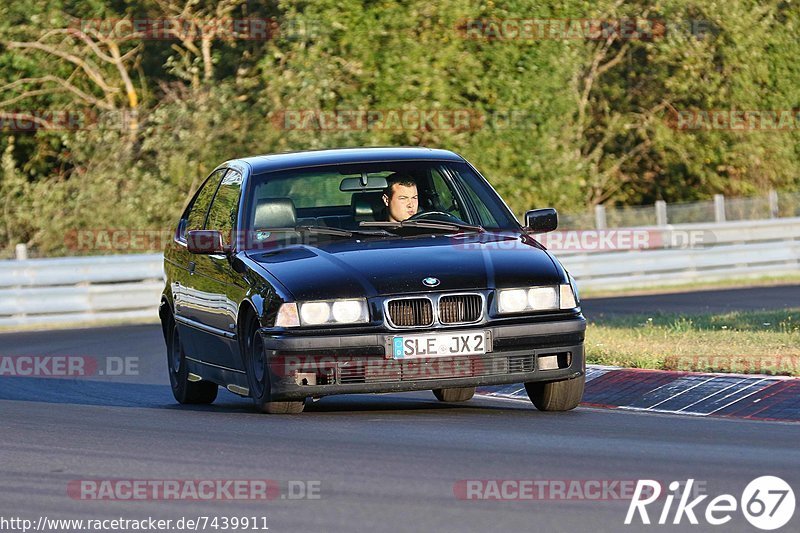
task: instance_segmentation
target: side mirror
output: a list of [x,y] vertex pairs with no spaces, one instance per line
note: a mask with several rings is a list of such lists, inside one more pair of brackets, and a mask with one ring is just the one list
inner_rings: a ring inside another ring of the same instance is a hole
[[227,253],[230,250],[224,247],[222,233],[216,230],[192,230],[187,233],[186,238],[188,251],[193,254],[212,255]]
[[557,211],[553,208],[544,208],[527,211],[525,214],[525,221],[526,227],[525,229],[533,233],[544,233],[554,231],[558,226],[558,218]]

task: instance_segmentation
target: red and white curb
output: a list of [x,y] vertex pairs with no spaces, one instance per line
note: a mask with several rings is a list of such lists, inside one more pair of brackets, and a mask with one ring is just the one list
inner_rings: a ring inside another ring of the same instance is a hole
[[[758,375],[682,372],[611,367],[588,365],[587,370],[587,381],[582,405],[649,412],[762,420],[800,421],[800,379],[791,377]],[[508,386],[480,388],[478,393],[486,396],[515,399],[528,399],[522,384]]]

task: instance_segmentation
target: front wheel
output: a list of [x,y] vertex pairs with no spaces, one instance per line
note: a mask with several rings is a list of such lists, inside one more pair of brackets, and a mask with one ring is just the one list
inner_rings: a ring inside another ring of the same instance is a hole
[[470,400],[475,395],[475,387],[467,387],[463,388],[455,388],[433,389],[433,393],[438,400],[442,402],[462,402]]
[[525,383],[525,389],[530,399],[537,409],[541,411],[568,411],[578,406],[583,396],[585,385],[585,374],[575,378],[560,381],[550,382],[529,382]]
[[218,384],[205,380],[191,382],[188,378],[188,368],[178,328],[174,320],[170,320],[169,326],[168,349],[168,367],[171,387],[173,395],[180,404],[209,404],[214,402],[218,393]]
[[248,330],[244,348],[248,381],[250,388],[250,394],[258,411],[270,414],[300,414],[304,409],[305,401],[271,401],[271,382],[269,368],[269,362],[266,355],[262,338],[259,332],[259,325],[257,320],[253,319]]

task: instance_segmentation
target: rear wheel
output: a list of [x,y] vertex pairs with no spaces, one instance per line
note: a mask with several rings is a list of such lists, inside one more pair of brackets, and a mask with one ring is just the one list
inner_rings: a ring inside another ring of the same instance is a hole
[[438,400],[442,402],[462,402],[470,400],[474,395],[475,391],[475,387],[466,387],[464,388],[453,388],[433,389],[433,393]]
[[169,330],[167,350],[168,354],[168,365],[171,388],[175,399],[182,404],[210,404],[216,399],[218,391],[218,384],[204,380],[192,382],[188,379],[189,373],[179,331],[173,318],[169,318]]
[[572,409],[579,405],[583,395],[585,386],[585,375],[566,380],[551,382],[529,382],[525,383],[526,391],[530,399],[537,409],[541,411],[567,411]]
[[259,332],[259,325],[257,320],[253,319],[248,327],[244,349],[250,394],[254,401],[256,408],[261,412],[271,414],[298,414],[304,410],[305,401],[270,401],[271,395],[271,386],[269,366],[264,347],[263,340]]

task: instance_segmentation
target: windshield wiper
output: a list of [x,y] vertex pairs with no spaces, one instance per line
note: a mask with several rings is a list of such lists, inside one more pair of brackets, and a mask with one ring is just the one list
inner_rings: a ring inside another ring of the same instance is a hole
[[306,231],[312,233],[349,237],[355,234],[362,235],[380,236],[389,235],[388,231],[382,230],[348,229],[323,226],[304,226],[296,226],[298,231]]
[[481,226],[477,226],[464,223],[427,220],[408,220],[400,222],[365,221],[358,224],[362,227],[367,227],[390,228],[394,229],[399,228],[415,228],[430,229],[446,231],[457,231],[462,230],[478,232],[482,232],[486,231]]
[[363,235],[387,235],[386,231],[351,230],[332,227],[305,225],[301,225],[293,227],[267,228],[256,231],[273,232],[277,233],[282,232],[290,232],[311,233],[345,237],[352,237],[355,233]]

